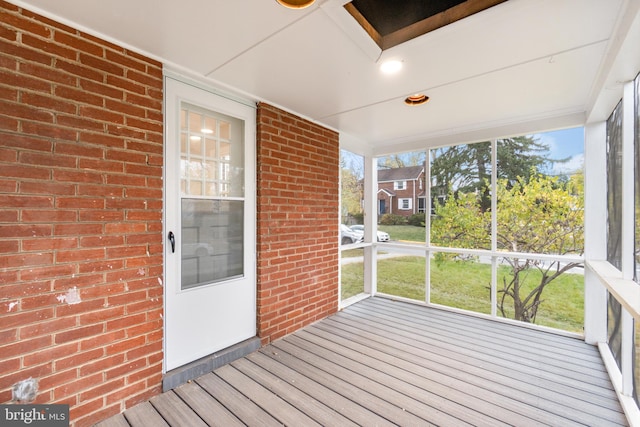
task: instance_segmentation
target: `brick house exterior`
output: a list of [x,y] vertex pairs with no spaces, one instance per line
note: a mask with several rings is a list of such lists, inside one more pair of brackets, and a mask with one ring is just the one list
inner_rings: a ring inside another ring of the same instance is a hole
[[425,212],[426,206],[426,198],[425,175],[424,167],[420,166],[412,166],[408,167],[383,169],[378,170],[378,190],[377,194],[378,202],[378,215],[391,214],[405,216],[407,217],[416,213]]
[[[0,0],[0,313],[0,403],[10,403],[14,383],[31,378],[38,380],[39,391],[35,403],[69,403],[72,426],[91,425],[161,392],[163,373],[163,151],[163,64],[144,56]],[[338,310],[338,182],[339,146],[337,133],[263,103],[257,106],[258,217],[257,226],[257,323],[259,339],[265,344]]]

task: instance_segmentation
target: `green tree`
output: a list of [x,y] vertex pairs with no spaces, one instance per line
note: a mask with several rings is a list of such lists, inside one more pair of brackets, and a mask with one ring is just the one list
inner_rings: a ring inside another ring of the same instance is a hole
[[355,217],[362,215],[363,186],[362,187],[363,166],[361,157],[351,156],[344,152],[341,152],[340,165],[341,163],[341,200],[343,215],[342,222],[347,223],[348,216]]
[[[491,179],[491,142],[483,142],[471,144],[444,147],[432,151],[431,158],[431,175],[435,178],[434,186],[444,188],[446,192],[478,192],[481,196],[481,207],[484,212],[490,208],[490,194],[485,183]],[[529,135],[498,140],[497,145],[497,173],[498,177],[506,180],[508,186],[514,185],[518,178],[528,179],[532,171],[541,170],[558,162],[564,162],[569,159],[550,159],[549,154],[549,147]]]
[[[497,180],[497,248],[522,253],[566,255],[582,253],[584,244],[584,216],[581,173],[564,183],[556,177],[550,177],[533,171],[528,178],[517,178],[513,183],[506,178]],[[578,263],[547,260],[541,261],[518,257],[505,257],[511,273],[503,278],[498,290],[498,308],[505,318],[511,312],[516,320],[534,323],[546,287],[562,274],[579,265]],[[436,217],[432,223],[431,236],[433,244],[466,248],[488,248],[491,234],[491,211],[481,209],[481,195],[476,193],[459,193],[457,197],[451,194],[443,205],[436,207]],[[527,284],[528,274],[533,268],[540,273],[540,280],[533,287]]]
[[410,152],[390,155],[378,158],[378,168],[381,169],[402,168],[412,166],[424,165],[425,157],[425,152],[421,151],[419,152]]

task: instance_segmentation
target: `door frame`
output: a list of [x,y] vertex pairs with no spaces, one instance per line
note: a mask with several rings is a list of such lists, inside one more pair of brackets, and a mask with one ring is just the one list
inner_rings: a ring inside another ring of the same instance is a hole
[[[167,217],[169,211],[167,193],[167,152],[170,140],[174,136],[169,133],[169,120],[174,120],[167,108],[167,80],[170,79],[177,83],[189,86],[220,98],[220,104],[225,104],[231,102],[256,109],[255,103],[217,90],[205,82],[194,80],[174,71],[165,69],[163,71],[164,110],[163,167],[163,247],[163,342],[163,374],[167,374],[167,304],[169,293],[173,288],[167,284],[168,272],[167,248],[168,244],[167,235],[169,231]],[[257,205],[257,177],[256,164],[257,126],[256,115],[254,114],[250,117],[240,117],[245,120],[246,132],[251,132],[252,136],[249,141],[245,141],[245,186],[244,231],[249,237],[244,249],[245,273],[250,275],[253,279],[252,294],[249,296],[252,300],[254,323],[256,325],[257,317],[257,263],[256,259],[257,223],[256,209]],[[238,117],[232,112],[216,105],[215,110],[221,113]],[[257,331],[257,325],[252,336],[239,339],[238,343],[249,338],[254,338]]]

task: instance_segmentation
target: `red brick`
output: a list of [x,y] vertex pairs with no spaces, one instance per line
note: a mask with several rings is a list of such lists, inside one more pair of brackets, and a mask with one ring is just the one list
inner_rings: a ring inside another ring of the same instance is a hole
[[78,164],[79,169],[86,169],[94,171],[99,171],[113,173],[124,173],[124,164],[121,162],[93,159],[79,159]]
[[[16,57],[27,61],[31,61],[36,62],[47,65],[51,65],[52,61],[52,57],[45,53],[29,48],[19,45],[9,43],[3,40],[0,40],[0,51],[6,54],[14,55]],[[48,91],[50,90],[50,85]]]
[[[59,155],[66,155],[78,157],[82,157],[103,158],[104,150],[100,147],[95,147],[84,144],[73,143],[69,143],[57,142],[55,148],[55,153]],[[81,141],[83,135],[86,135],[83,133],[81,133]],[[85,142],[92,142],[90,141],[82,141]]]
[[86,183],[102,183],[104,177],[99,173],[95,173],[91,171],[78,171],[58,170],[54,170],[53,176],[55,181],[63,182]]
[[126,116],[126,125],[130,127],[158,133],[163,133],[163,126],[161,122],[142,120],[137,118]]
[[25,46],[29,46],[35,49],[40,50],[57,57],[73,60],[75,60],[77,56],[77,52],[74,50],[64,46],[44,40],[38,37],[32,37],[31,35],[22,33],[21,41]]
[[97,106],[103,106],[103,99],[101,96],[92,94],[80,89],[78,89],[62,86],[56,86],[55,91],[55,95],[61,98],[84,103]]
[[[0,70],[0,81],[5,85],[23,89],[33,90],[38,92],[51,93],[51,88],[52,84],[46,81],[42,80],[26,75],[24,75],[3,70]],[[16,104],[9,104],[3,102],[4,108],[0,107],[0,111],[4,110],[8,105],[12,105],[16,108],[21,108]],[[10,114],[13,117],[22,117],[22,115]],[[4,43],[0,40],[0,47],[1,49]],[[5,110],[9,112],[9,109]]]
[[118,76],[124,76],[124,71],[123,67],[119,65],[104,59],[82,53],[80,53],[80,63],[81,63],[93,69],[99,70],[108,74]]
[[101,234],[103,229],[102,224],[85,224],[80,223],[76,224],[54,224],[54,235],[59,236],[71,236],[86,235]]
[[124,212],[122,211],[91,210],[81,210],[80,213],[80,222],[107,222],[120,221],[124,220]]
[[[46,394],[43,385],[44,378],[52,373],[52,364],[47,362],[47,364],[20,369],[2,377],[2,383],[0,386],[3,389],[8,389],[13,384],[19,381],[29,378],[40,378],[39,385],[39,389],[37,403],[40,403],[39,399]],[[11,401],[11,392],[9,390],[8,398],[0,401],[4,403]]]
[[11,165],[0,164],[0,177],[5,177],[22,178],[33,179],[48,180],[50,176],[50,170],[43,168],[36,167],[23,165]]
[[105,345],[105,343],[110,343],[124,339],[126,334],[124,330],[119,330],[91,338],[86,339],[81,342],[81,350],[86,351],[97,347],[101,347]]
[[71,195],[75,193],[75,186],[72,184],[66,184],[54,182],[32,181],[22,181],[20,184],[20,194],[36,194],[59,195]]
[[76,342],[72,344],[59,345],[38,351],[38,352],[28,355],[23,358],[23,366],[28,367],[38,365],[52,361],[67,355],[77,352],[79,346]]
[[104,248],[116,246],[121,246],[125,244],[124,237],[120,235],[108,236],[92,236],[82,237],[80,240],[80,246],[85,248],[94,247],[102,247]]
[[[163,273],[162,258],[162,171],[163,163],[162,64],[0,0],[1,21],[10,25],[0,25],[0,141],[0,253],[0,311],[4,310],[0,342],[8,344],[0,349],[3,359],[0,369],[20,371],[9,379],[33,376],[41,379],[38,401],[70,404],[75,426],[90,425],[136,401],[159,393],[162,373],[162,288],[157,282]],[[67,304],[57,299],[75,286],[83,299],[79,304]],[[102,381],[108,369],[114,377],[106,384]],[[34,368],[20,368],[20,360]],[[119,330],[106,329],[117,325],[122,320]]]
[[80,261],[82,262],[100,260],[105,259],[105,250],[102,248],[98,249],[86,249],[64,250],[58,250],[56,253],[56,262],[61,263],[72,262],[76,262]]
[[[56,400],[58,400],[68,396],[73,395],[94,385],[102,382],[102,374],[98,373],[84,378],[80,378],[75,381],[64,384],[54,389],[54,396]],[[102,406],[101,403],[98,408]]]
[[11,253],[18,252],[20,247],[20,242],[16,240],[3,240],[5,241],[0,241],[0,253]]
[[144,335],[140,337],[131,338],[111,344],[106,347],[107,355],[111,355],[126,352],[132,349],[137,348],[145,344],[145,340]]
[[98,108],[89,106],[80,106],[80,115],[83,117],[90,118],[99,121],[120,124],[124,124],[124,116],[119,112],[113,112],[113,110],[109,109]]
[[[97,82],[92,80],[88,80],[80,79],[80,87],[84,90],[91,93],[96,94],[102,95],[107,98],[112,98],[118,100],[124,99],[124,93],[122,89],[118,87],[107,85],[101,82]],[[110,102],[113,102],[109,99],[104,99],[105,105],[104,103],[105,108],[111,110]]]
[[125,364],[125,358],[124,354],[119,354],[113,356],[99,359],[93,362],[83,365],[80,369],[80,375],[85,376],[93,374],[99,372],[105,373],[105,377],[107,380],[116,377],[113,375],[109,376],[109,369],[115,366],[120,367],[117,369],[127,369],[129,364]]
[[55,307],[55,313],[56,317],[60,317],[77,315],[86,312],[103,308],[105,303],[104,299],[95,299],[91,300],[83,301],[77,304],[60,304]]
[[53,263],[53,255],[50,253],[19,253],[15,255],[6,255],[0,258],[0,268],[12,268],[27,267],[41,265],[47,265]]
[[[14,180],[8,179],[0,179],[0,192],[5,193],[13,193],[17,192],[18,183]],[[4,217],[8,219],[0,218],[0,222],[10,222],[9,217]],[[5,215],[11,212],[18,212],[16,211],[8,211],[4,210],[6,211],[0,212],[0,215],[4,214]]]
[[102,122],[95,120],[77,116],[63,115],[57,115],[56,117],[57,124],[64,127],[68,127],[80,129],[84,131],[85,130],[103,131],[105,126]]
[[46,321],[21,327],[19,330],[21,339],[29,338],[44,335],[50,335],[55,332],[71,328],[77,325],[77,321],[75,317],[62,317],[64,318],[52,319]]
[[[75,272],[75,266],[71,265],[58,266],[54,265],[38,268],[33,268],[22,270],[20,273],[20,279],[24,281],[29,281],[31,282],[40,280],[56,278],[73,275]],[[44,284],[42,288],[36,288],[39,290],[44,288]],[[26,285],[24,285],[26,289]]]
[[4,360],[0,361],[0,375],[5,375],[13,372],[17,372],[19,370],[20,366],[20,359],[18,358],[14,358],[16,359],[12,359]]
[[22,130],[25,134],[34,135],[62,140],[77,140],[77,133],[75,130],[63,128],[57,125],[53,125],[42,123],[27,122],[23,121],[21,124],[22,126]]
[[85,274],[83,273],[88,273],[103,272],[112,271],[124,268],[124,261],[120,260],[104,260],[106,261],[88,262],[83,262],[79,267],[79,272]]
[[121,307],[110,307],[103,310],[95,311],[90,313],[84,314],[80,316],[80,325],[88,325],[100,322],[104,322],[114,318],[118,318],[124,315],[124,307],[120,306]]
[[128,385],[120,390],[110,394],[106,396],[107,405],[112,404],[118,402],[122,402],[130,397],[138,394],[147,388],[146,387],[144,381],[140,381],[130,385]]
[[77,212],[69,210],[45,210],[22,210],[22,222],[72,222],[77,220]]
[[113,75],[107,75],[106,82],[107,84],[124,89],[125,91],[134,92],[143,95],[147,92],[145,86],[132,81],[129,79],[124,78]]
[[89,42],[87,40],[77,36],[74,34],[70,34],[67,32],[59,31],[55,31],[53,37],[54,40],[59,43],[67,46],[73,49],[89,53],[93,55],[99,56],[103,56],[105,49],[101,46],[97,44]]
[[12,344],[4,345],[0,345],[0,354],[2,354],[3,358],[8,358],[33,352],[38,351],[52,344],[52,336],[45,336],[26,340],[22,340]]
[[105,55],[106,59],[113,62],[123,65],[127,68],[131,68],[137,70],[141,72],[145,72],[147,63],[145,59],[139,60],[130,56],[124,55],[122,53],[116,52],[110,50],[106,50]]
[[95,324],[97,325],[92,325],[81,327],[76,328],[68,331],[56,333],[55,336],[55,343],[58,345],[71,341],[78,340],[92,336],[96,336],[103,332],[105,328],[102,324]]

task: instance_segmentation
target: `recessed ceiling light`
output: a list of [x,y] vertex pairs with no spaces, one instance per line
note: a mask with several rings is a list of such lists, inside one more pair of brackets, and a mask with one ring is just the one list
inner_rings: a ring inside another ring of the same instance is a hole
[[414,94],[409,96],[404,100],[405,104],[412,106],[415,106],[423,104],[429,101],[429,97],[421,93],[417,93],[419,94]]
[[402,61],[394,59],[392,60],[388,60],[383,62],[380,66],[380,70],[385,74],[394,74],[400,71],[403,65]]
[[205,128],[201,129],[201,131],[203,134],[212,134],[215,132],[212,129]]
[[313,4],[315,0],[276,0],[278,3],[288,8],[296,9],[300,9],[305,8]]

